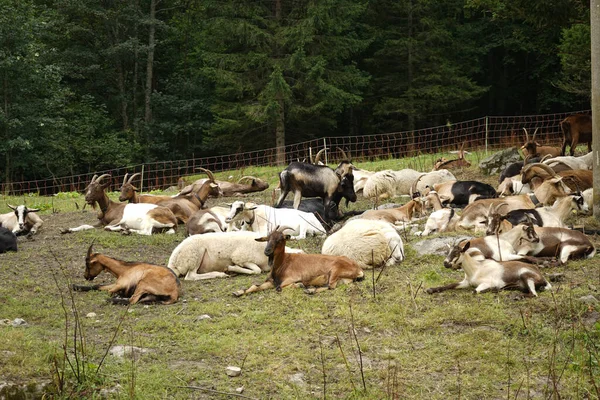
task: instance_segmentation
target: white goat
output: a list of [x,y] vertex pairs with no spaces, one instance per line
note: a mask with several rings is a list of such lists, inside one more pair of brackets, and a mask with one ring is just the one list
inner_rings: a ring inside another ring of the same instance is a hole
[[267,236],[275,227],[279,225],[288,227],[292,232],[292,239],[304,239],[308,235],[324,235],[326,231],[322,224],[313,214],[294,209],[275,208],[264,205],[259,205],[249,202],[237,201],[231,204],[230,212],[226,220],[227,223],[239,223],[243,221],[242,230],[250,230]]
[[554,167],[562,164],[574,170],[580,169],[587,170],[591,170],[593,165],[593,153],[589,152],[588,154],[578,157],[570,156],[560,156],[551,158],[542,162],[550,167]]
[[353,260],[363,269],[368,269],[381,266],[385,263],[387,267],[401,262],[404,258],[404,249],[402,240],[396,228],[390,223],[384,221],[355,219],[348,222],[339,230],[328,237],[323,244],[322,249],[322,254],[340,256],[345,256]]
[[460,265],[465,273],[465,277],[463,281],[439,287],[426,289],[430,294],[452,289],[462,289],[470,287],[475,287],[475,292],[480,293],[491,290],[514,289],[519,289],[532,295],[537,297],[537,290],[547,290],[551,289],[551,285],[543,276],[537,266],[523,262],[515,261],[500,262],[490,259],[478,260],[471,256],[467,251],[470,246],[470,242],[466,242],[460,249],[459,261],[452,267],[457,269]]
[[36,233],[43,223],[43,220],[35,213],[39,211],[39,209],[29,209],[24,205],[14,206],[7,204],[13,211],[5,214],[0,214],[0,226],[10,230],[16,235],[28,234],[28,238]]
[[200,210],[194,213],[186,223],[186,231],[188,235],[201,234],[215,232],[230,232],[239,230],[241,226],[241,220],[239,224],[225,222],[230,212],[230,207],[215,206],[208,209]]
[[440,233],[450,231],[454,231],[460,216],[456,213],[454,208],[444,208],[442,205],[441,200],[437,192],[432,189],[426,194],[424,203],[426,208],[430,206],[435,210],[430,215],[427,220],[423,232],[415,232],[415,235],[420,236],[426,236],[435,233]]
[[[168,267],[178,276],[184,276],[186,280],[198,280],[229,276],[224,272],[234,272],[242,274],[259,274],[270,270],[268,257],[264,254],[266,243],[255,241],[260,235],[255,232],[239,232],[209,233],[191,236],[182,241],[173,251],[168,262]],[[298,250],[285,248],[287,252],[302,252]]]

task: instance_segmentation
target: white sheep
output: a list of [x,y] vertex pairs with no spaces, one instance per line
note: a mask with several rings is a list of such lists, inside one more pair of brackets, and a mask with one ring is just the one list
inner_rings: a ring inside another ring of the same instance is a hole
[[328,237],[323,244],[322,249],[322,254],[328,255],[345,256],[356,262],[361,268],[366,269],[381,266],[385,263],[386,266],[390,266],[400,262],[404,259],[404,249],[402,240],[396,228],[390,223],[384,221],[372,220],[356,219],[347,222],[341,229]]
[[370,177],[365,184],[363,190],[363,194],[365,198],[372,198],[379,197],[379,199],[392,198],[402,195],[409,195],[414,182],[420,178],[415,189],[422,192],[427,186],[431,187],[435,184],[445,182],[451,180],[456,180],[455,176],[449,171],[444,169],[427,173],[420,172],[412,169],[404,169],[399,171],[387,170],[377,172]]
[[[259,274],[264,271],[269,271],[271,267],[269,259],[264,253],[266,244],[255,240],[261,235],[253,232],[239,231],[235,232],[211,233],[190,236],[181,242],[173,251],[168,262],[168,267],[178,276],[184,276],[186,280],[198,280],[229,276],[224,272],[234,272],[242,274]],[[298,250],[285,248],[287,252],[302,252]]]

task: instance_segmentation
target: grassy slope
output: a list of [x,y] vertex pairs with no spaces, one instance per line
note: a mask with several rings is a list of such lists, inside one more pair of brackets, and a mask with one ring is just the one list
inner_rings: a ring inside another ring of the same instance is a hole
[[[599,316],[595,305],[586,305],[577,299],[597,292],[600,282],[597,260],[576,261],[546,273],[563,272],[566,278],[550,293],[542,293],[538,299],[523,299],[514,292],[489,293],[475,296],[468,290],[425,295],[422,289],[463,278],[461,273],[442,269],[441,256],[420,256],[407,245],[407,261],[383,272],[374,297],[371,271],[365,281],[311,297],[299,290],[269,291],[237,299],[231,293],[265,277],[240,277],[204,282],[183,282],[183,300],[172,306],[134,306],[130,308],[107,305],[105,292],[73,293],[84,328],[87,360],[91,370],[99,363],[116,331],[115,344],[140,346],[152,350],[133,362],[108,355],[98,375],[91,372],[75,397],[92,397],[102,388],[123,387],[112,397],[165,398],[220,398],[213,393],[177,387],[191,385],[227,392],[244,385],[244,395],[255,398],[320,398],[326,396],[330,398],[542,398],[558,393],[567,399],[597,396]],[[35,242],[20,241],[21,252],[0,255],[0,318],[23,318],[29,323],[26,328],[0,327],[0,381],[23,382],[50,380],[53,355],[62,358],[66,314],[69,333],[66,347],[73,360],[73,316],[67,288],[69,282],[82,282],[83,257],[90,241],[96,239],[95,249],[119,258],[165,264],[172,249],[183,239],[183,235],[125,236],[96,230],[61,237],[57,227],[94,221],[93,212],[75,212],[73,202],[84,203],[79,195],[63,199],[27,198],[27,205],[47,207],[46,224]],[[427,169],[431,160],[389,160],[357,164],[362,168],[373,170],[408,167]],[[263,177],[275,185],[278,168],[260,168],[233,172],[234,179],[248,174]],[[314,238],[292,244],[317,253],[323,240]],[[226,366],[243,364],[242,376],[231,379],[224,374]],[[457,174],[464,179],[478,177],[476,167]],[[360,345],[366,393],[363,386],[356,342]],[[271,202],[271,190],[251,199]],[[351,207],[364,210],[372,205],[363,200]],[[65,299],[66,313],[61,309],[61,292]],[[479,177],[493,184],[497,177]],[[110,277],[101,274],[96,280],[109,281]],[[98,314],[95,318],[84,318],[89,311]],[[5,200],[18,204],[22,198]],[[59,214],[49,214],[52,205]],[[211,319],[197,318],[206,313]],[[293,376],[302,377],[294,384]]]

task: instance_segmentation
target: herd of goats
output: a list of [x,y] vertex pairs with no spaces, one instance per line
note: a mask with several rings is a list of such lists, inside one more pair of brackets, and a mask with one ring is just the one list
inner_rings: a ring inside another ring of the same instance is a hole
[[[524,160],[507,166],[501,174],[498,189],[480,181],[458,181],[450,170],[468,165],[461,147],[457,160],[439,160],[430,173],[410,169],[371,172],[355,167],[344,151],[339,149],[343,161],[334,169],[320,163],[322,149],[311,162],[291,162],[279,175],[280,195],[274,207],[236,200],[228,207],[206,207],[209,198],[242,195],[267,189],[269,185],[256,177],[244,177],[237,183],[217,181],[209,170],[202,169],[208,178],[198,180],[174,196],[139,194],[132,181],[141,174],[125,175],[118,202],[111,200],[106,192],[111,175],[94,176],[85,190],[85,203],[99,209],[98,223],[60,230],[66,233],[102,227],[106,230],[149,235],[158,232],[173,233],[179,224],[184,224],[187,236],[172,252],[166,267],[140,262],[124,262],[93,251],[93,242],[87,250],[84,278],[91,281],[105,269],[118,278],[113,284],[87,286],[74,284],[74,290],[106,290],[114,303],[158,302],[165,304],[176,302],[180,294],[180,277],[192,280],[269,272],[265,282],[234,293],[237,297],[274,287],[278,291],[287,286],[303,287],[307,293],[314,293],[364,278],[364,269],[395,265],[405,258],[401,234],[427,235],[461,229],[485,233],[485,236],[462,241],[452,248],[444,261],[444,267],[464,270],[465,278],[460,282],[428,289],[428,293],[471,287],[478,293],[490,290],[518,289],[532,296],[551,286],[539,269],[540,264],[564,264],[574,258],[593,258],[596,249],[584,232],[567,228],[564,220],[572,213],[590,213],[592,197],[591,117],[577,113],[561,122],[565,141],[562,147],[541,146],[525,129]],[[9,205],[14,212],[0,215],[0,252],[17,249],[16,235],[34,235],[43,223],[36,209]],[[407,194],[411,200],[399,207],[382,206],[361,213],[341,211],[340,201],[355,202],[359,193],[376,203]],[[286,247],[288,239],[304,239],[309,235],[326,236],[320,255]],[[580,157],[573,156],[577,143],[587,143],[590,153]],[[294,193],[293,203],[284,201],[290,192]],[[571,156],[564,156],[567,144],[571,146]],[[418,230],[418,220],[426,220],[422,230]]]

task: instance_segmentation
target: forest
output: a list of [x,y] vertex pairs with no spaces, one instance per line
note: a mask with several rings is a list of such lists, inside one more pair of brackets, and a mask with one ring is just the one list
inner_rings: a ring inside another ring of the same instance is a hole
[[574,0],[446,0],[202,0],[2,0],[0,8],[0,183],[86,173],[135,163],[192,158],[275,147],[324,136],[351,136],[412,130],[490,115],[517,115],[589,109],[590,97],[590,44],[589,1]]

